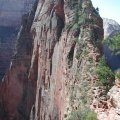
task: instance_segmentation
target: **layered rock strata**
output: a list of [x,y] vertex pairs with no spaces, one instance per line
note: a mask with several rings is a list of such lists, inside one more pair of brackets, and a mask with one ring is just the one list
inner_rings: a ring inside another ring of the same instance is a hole
[[31,32],[30,32],[34,17],[38,2],[37,0],[30,14],[28,14],[24,15],[21,28],[19,33],[18,38],[17,48],[15,54],[13,58],[9,69],[6,74],[2,80],[2,81],[0,84],[0,120],[28,120],[31,108],[32,103],[33,105],[35,91],[36,85],[36,80],[33,81],[28,79],[29,75],[29,71],[31,63],[32,52],[33,48],[33,38]]
[[27,13],[28,11],[29,13],[33,4],[34,0],[1,0],[0,3],[0,81],[1,81],[7,69],[9,68],[10,62],[14,53],[12,52],[14,52],[17,36],[17,32],[18,34],[19,28],[21,23],[22,15]]
[[95,87],[93,90],[95,94],[94,95],[94,99],[92,104],[91,107],[98,115],[98,119],[101,120],[119,120],[120,118],[120,101],[119,103],[120,97],[120,83],[116,78],[116,84],[111,88],[107,94],[106,96],[105,89],[102,87]]
[[[0,101],[1,120],[65,120],[70,118],[72,112],[79,109],[84,110],[85,108],[89,108],[92,98],[91,88],[95,85],[98,78],[96,74],[96,66],[98,65],[99,59],[101,55],[101,40],[103,37],[103,27],[102,20],[97,12],[92,5],[91,0],[80,0],[79,2],[76,0],[39,0],[34,18],[34,13],[29,15],[28,19],[24,21],[18,40],[17,53],[12,61],[11,66],[9,70],[6,74],[1,85],[1,103]],[[35,21],[32,24],[32,22],[33,16]],[[32,41],[33,43],[33,49],[32,46]]]

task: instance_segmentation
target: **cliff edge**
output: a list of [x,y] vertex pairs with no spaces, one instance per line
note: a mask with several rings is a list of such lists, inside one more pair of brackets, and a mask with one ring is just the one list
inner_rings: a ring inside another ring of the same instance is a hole
[[[0,120],[71,120],[73,119],[78,120],[87,117],[90,110],[90,106],[92,99],[93,93],[91,92],[92,88],[96,83],[99,79],[96,73],[96,67],[98,66],[102,51],[101,41],[103,38],[103,22],[98,12],[92,5],[91,1],[89,0],[37,0],[30,14],[24,16],[24,19],[22,25],[21,30],[18,36],[18,40],[16,53],[11,63],[11,65],[0,85]],[[74,116],[75,113],[78,116]]]

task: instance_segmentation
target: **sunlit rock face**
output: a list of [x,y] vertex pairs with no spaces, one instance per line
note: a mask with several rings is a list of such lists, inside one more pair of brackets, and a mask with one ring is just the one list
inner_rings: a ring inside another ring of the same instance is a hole
[[104,38],[108,37],[109,36],[113,36],[115,33],[120,32],[120,25],[114,20],[106,18],[103,18],[103,22],[104,32]]
[[[14,56],[9,69],[1,83],[0,90],[0,114],[1,120],[65,120],[69,118],[71,113],[75,110],[84,109],[88,110],[92,98],[91,87],[94,86],[99,77],[96,74],[96,68],[98,64],[101,54],[101,41],[103,38],[103,22],[98,12],[94,8],[90,0],[81,0],[78,2],[78,0],[37,0],[37,1],[29,16],[24,16],[20,33],[18,37],[17,48],[16,54]],[[79,7],[77,12],[76,10],[76,6],[77,8],[79,3]]]

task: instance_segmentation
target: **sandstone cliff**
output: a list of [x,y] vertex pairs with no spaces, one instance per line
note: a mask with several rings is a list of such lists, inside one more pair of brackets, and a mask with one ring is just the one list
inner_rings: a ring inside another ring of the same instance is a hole
[[[4,77],[4,78],[0,84],[0,120],[28,120],[31,108],[31,104],[33,104],[34,98],[33,94],[35,90],[35,86],[34,81],[28,81],[28,77],[30,66],[31,61],[33,44],[33,40],[31,32],[30,33],[31,26],[33,22],[34,17],[37,5],[37,2],[35,2],[35,4],[30,14],[27,14],[23,16],[22,26],[21,27],[20,32],[18,35],[18,41],[16,50],[9,69]],[[29,95],[33,97],[29,98]],[[28,92],[28,97],[27,95]]]
[[0,26],[0,83],[6,71],[6,69],[8,69],[13,53],[15,46],[16,42],[16,38],[18,30],[19,29],[15,27],[11,27],[7,26],[9,27]]
[[[90,0],[40,0],[36,2],[30,15],[25,16],[21,30],[18,39],[17,50],[10,67],[3,80],[0,87],[0,120],[68,120],[72,119],[77,120],[81,119],[82,116],[86,117],[89,110],[89,107],[92,100],[93,95],[91,91],[92,87],[96,85],[96,81],[99,81],[98,77],[96,73],[96,68],[99,63],[99,59],[101,55],[101,41],[103,37],[103,24],[98,12],[94,8]],[[73,119],[72,113],[77,113],[77,117]]]
[[21,22],[22,15],[30,11],[31,8],[33,4],[34,0],[28,0],[30,1],[26,0],[1,0],[0,3],[0,82],[3,77],[10,64],[11,58],[12,60],[13,52],[15,48],[17,33],[19,29]]

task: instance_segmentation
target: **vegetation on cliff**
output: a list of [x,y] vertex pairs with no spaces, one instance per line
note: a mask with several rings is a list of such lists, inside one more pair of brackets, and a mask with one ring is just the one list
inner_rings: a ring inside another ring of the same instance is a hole
[[92,111],[88,108],[89,109],[79,109],[75,111],[72,112],[70,118],[67,120],[97,120],[97,114],[96,113]]
[[[100,51],[97,45],[103,36],[102,35],[102,20],[99,15],[93,7],[90,0],[69,0],[72,4],[71,3],[72,15],[75,17],[70,25],[69,33],[65,28],[64,35],[62,32],[59,25],[60,25],[61,17],[56,17],[64,14],[63,10],[56,9],[50,19],[45,20],[48,13],[48,11],[45,12],[42,8],[43,7],[46,11],[48,7],[48,2],[44,2],[41,8],[37,10],[39,14],[37,17],[37,21],[33,23],[35,28],[37,31],[34,42],[34,48],[32,48],[32,41],[30,34],[31,27],[36,9],[28,18],[24,25],[18,40],[17,49],[17,61],[15,61],[10,70],[13,69],[16,73],[17,79],[13,79],[19,86],[19,80],[23,86],[22,90],[17,88],[20,92],[20,98],[23,99],[17,100],[18,104],[15,104],[15,113],[18,113],[19,116],[15,114],[13,118],[20,116],[20,119],[29,119],[29,116],[31,108],[34,108],[32,112],[34,117],[30,120],[37,119],[42,119],[47,120],[48,118],[51,120],[65,119],[62,117],[68,118],[68,120],[97,120],[97,115],[92,111],[89,108],[92,98],[92,94],[91,89],[95,84],[97,77],[96,72],[96,68],[99,62],[100,55]],[[66,9],[63,3],[59,4],[57,8],[62,8]],[[17,71],[15,69],[22,65],[24,69]],[[107,79],[103,72],[100,77],[104,79]],[[15,78],[12,75],[4,80]],[[16,96],[16,89],[8,90],[10,93],[14,90]],[[75,42],[76,38],[79,38],[79,43]],[[103,70],[109,71],[110,70],[104,67],[103,66]],[[22,55],[22,59],[19,59],[19,55]],[[11,100],[14,102],[14,95]],[[6,90],[3,95],[6,96]],[[58,24],[52,24],[50,23],[60,23]],[[50,30],[46,30],[51,26]],[[38,26],[41,29],[37,30]],[[33,56],[31,54],[33,49]],[[40,22],[41,20],[41,24],[37,24]],[[75,33],[77,29],[77,35]],[[40,37],[38,33],[41,33]],[[35,99],[36,97],[36,101],[31,99]],[[63,111],[64,108],[67,111]],[[65,59],[67,55],[67,60]],[[65,108],[63,107],[69,105]],[[30,83],[28,83],[30,79]],[[27,59],[25,58],[30,57]],[[20,74],[23,73],[23,75]]]
[[104,41],[104,43],[106,43],[109,47],[111,50],[115,52],[115,54],[120,54],[120,33],[117,33],[115,36],[106,38]]
[[[81,25],[85,24],[85,23],[87,20],[90,21],[87,17],[87,9],[82,10],[84,9],[82,7],[83,0],[70,0],[71,5],[70,5],[72,10],[73,9],[74,9],[75,15],[73,21],[69,24],[70,25],[68,26],[74,30],[75,29],[79,29]],[[88,9],[91,9],[92,5],[92,2],[89,0],[88,2],[87,0],[87,5],[85,5],[89,8]],[[93,22],[92,20],[91,22]]]
[[[100,52],[99,48],[96,48],[101,46],[101,44],[99,44],[101,38],[99,36],[103,34],[99,34],[101,29],[99,25],[96,23],[99,22],[95,19],[93,18],[100,18],[98,11],[94,9],[90,0],[86,1],[78,0],[78,4],[73,4],[77,7],[74,7],[74,17],[73,21],[69,24],[69,28],[75,32],[77,33],[79,30],[79,34],[74,36],[76,39],[77,49],[76,56],[75,56],[78,61],[79,65],[78,66],[78,70],[76,76],[76,80],[79,84],[78,85],[74,85],[75,81],[71,86],[70,98],[70,105],[73,106],[74,104],[78,104],[78,106],[76,108],[72,109],[71,113],[69,115],[67,120],[97,120],[97,114],[90,110],[89,106],[92,99],[91,86],[95,86],[90,84],[93,82],[94,76],[97,76],[95,72],[96,70],[96,61],[97,61],[96,57],[92,57],[95,55],[95,56],[98,55],[98,60],[100,55],[99,51]],[[76,92],[79,91],[79,94],[76,95]],[[71,65],[70,63],[69,61],[69,65]],[[84,69],[82,72],[82,68]],[[72,61],[71,58],[70,61]],[[85,61],[85,65],[84,63]]]
[[120,80],[120,69],[119,69],[115,72],[115,76]]
[[[89,105],[90,105],[92,99],[91,86],[93,87],[94,85],[94,81],[97,77],[96,73],[96,69],[99,59],[100,55],[100,51],[99,49],[101,45],[101,38],[99,33],[102,33],[101,27],[99,26],[97,22],[98,22],[97,19],[100,18],[98,11],[94,9],[90,0],[86,0],[86,1],[79,0],[77,5],[76,6],[75,11],[75,15],[73,20],[71,24],[70,22],[70,28],[77,33],[76,31],[79,31],[79,34],[74,36],[78,40],[76,41],[77,47],[76,56],[75,56],[78,61],[78,70],[76,74],[76,77],[74,82],[71,86],[70,97],[70,105],[72,106],[72,110],[67,120],[97,120],[97,116],[96,113],[95,113],[89,109]],[[74,104],[78,107],[73,108]],[[101,21],[103,20],[101,19],[100,19]]]
[[113,84],[114,78],[114,74],[107,64],[105,57],[103,57],[105,56],[101,57],[99,64],[97,68],[97,73],[99,77],[98,85],[102,85],[105,86],[107,91],[110,89]]

